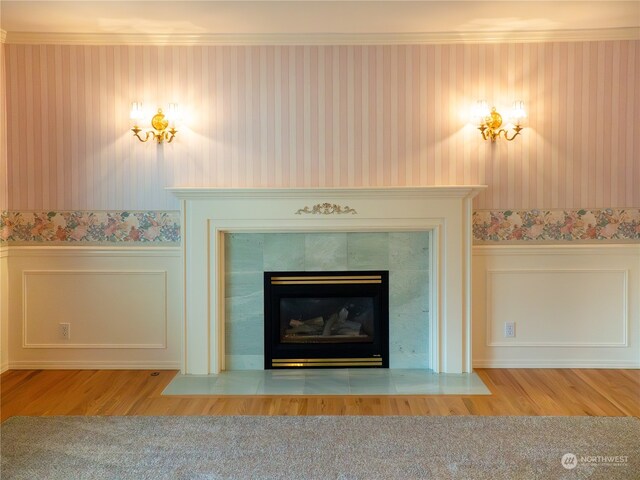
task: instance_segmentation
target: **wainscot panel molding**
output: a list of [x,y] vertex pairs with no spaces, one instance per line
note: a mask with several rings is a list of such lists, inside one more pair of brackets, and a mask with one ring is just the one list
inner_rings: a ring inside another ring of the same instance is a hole
[[[526,245],[476,246],[473,250],[473,362],[475,367],[515,368],[538,367],[577,368],[640,368],[640,244],[628,245]],[[504,335],[504,322],[515,322],[515,337],[507,339]]]
[[[11,287],[8,296],[8,367],[13,368],[179,368],[182,348],[182,285],[180,248],[176,247],[43,247],[12,246],[5,249],[11,266],[8,277]],[[63,339],[59,323],[70,323],[70,339]]]
[[[489,347],[523,346],[546,347],[628,347],[627,331],[629,306],[627,300],[628,270],[598,269],[515,268],[517,269],[486,270],[487,343]],[[510,322],[521,317],[526,318],[527,312],[535,313],[535,322],[526,322],[515,338],[504,338],[504,322]],[[598,299],[590,302],[584,299]]]
[[[127,349],[146,348],[165,349],[167,345],[167,270],[136,270],[128,268],[119,270],[23,270],[23,317],[22,321],[23,339],[22,348],[116,348]],[[73,328],[69,339],[62,338],[58,327],[51,319],[69,323]]]

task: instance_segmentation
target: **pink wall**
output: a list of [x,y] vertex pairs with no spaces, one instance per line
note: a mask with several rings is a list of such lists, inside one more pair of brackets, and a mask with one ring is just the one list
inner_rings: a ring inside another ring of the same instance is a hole
[[[166,186],[187,185],[275,187],[488,184],[491,188],[476,201],[476,208],[559,208],[640,206],[640,82],[640,40],[566,43],[426,46],[252,47],[6,46],[8,107],[9,205],[10,210],[124,209],[177,209],[177,202],[162,189]],[[501,106],[523,99],[529,112],[525,134],[513,142],[486,143],[460,114],[479,97]],[[177,102],[191,112],[188,121],[172,145],[141,144],[130,136],[128,114],[130,102],[136,99],[154,106]]]
[[7,167],[7,137],[6,108],[6,81],[5,60],[5,45],[0,42],[0,212],[7,209],[8,205],[8,190]]

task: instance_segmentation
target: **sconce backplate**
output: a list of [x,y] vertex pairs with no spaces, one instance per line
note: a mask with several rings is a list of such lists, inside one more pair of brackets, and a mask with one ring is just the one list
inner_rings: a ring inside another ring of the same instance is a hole
[[154,115],[152,119],[151,124],[154,129],[158,131],[164,131],[168,127],[169,123],[162,111],[162,109],[158,109],[158,114]]
[[491,129],[498,129],[502,124],[502,116],[496,111],[495,107],[493,107],[490,114],[490,120],[486,122],[488,127]]

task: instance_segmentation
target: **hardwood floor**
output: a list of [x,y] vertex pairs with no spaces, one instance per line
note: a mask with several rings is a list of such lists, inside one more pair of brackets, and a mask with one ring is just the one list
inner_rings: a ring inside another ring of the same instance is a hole
[[0,377],[0,416],[2,421],[16,415],[545,415],[640,416],[640,370],[517,369],[478,369],[477,373],[491,390],[492,395],[382,396],[250,396],[224,397],[202,396],[161,396],[162,391],[177,372],[161,370],[157,376],[152,376],[153,371],[77,370],[52,371],[38,370],[17,370],[6,372]]

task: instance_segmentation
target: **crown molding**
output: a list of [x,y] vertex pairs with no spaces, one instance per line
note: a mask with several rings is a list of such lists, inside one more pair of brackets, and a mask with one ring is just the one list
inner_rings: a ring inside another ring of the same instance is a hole
[[3,38],[6,34],[6,43],[15,44],[100,45],[295,45],[390,45],[496,43],[514,43],[570,41],[640,40],[640,27],[605,29],[495,32],[443,32],[421,33],[357,33],[245,34],[171,34],[164,35],[150,34],[78,33],[2,32]]
[[5,30],[1,29],[0,30],[0,44],[6,43],[7,32]]

